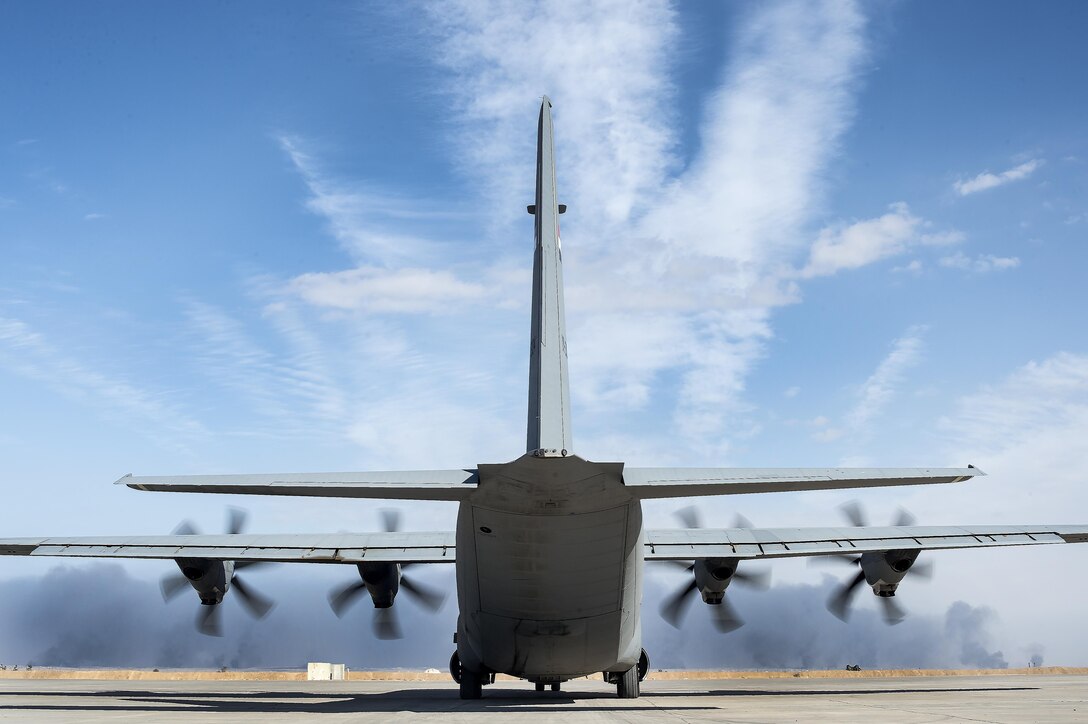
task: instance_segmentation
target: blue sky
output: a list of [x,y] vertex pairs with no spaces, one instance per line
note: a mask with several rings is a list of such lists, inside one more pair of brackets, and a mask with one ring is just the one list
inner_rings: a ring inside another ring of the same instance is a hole
[[[463,1],[391,9],[362,4],[242,3],[188,7],[67,3],[10,4],[0,34],[0,329],[0,479],[5,497],[3,535],[160,533],[188,517],[213,530],[231,501],[252,509],[255,530],[304,532],[374,527],[375,505],[143,495],[109,485],[122,474],[451,467],[514,458],[524,445],[531,220],[522,210],[531,196],[536,112],[544,92],[554,100],[560,191],[570,208],[563,225],[576,452],[586,457],[653,465],[979,465],[990,477],[954,488],[867,492],[860,496],[879,523],[905,504],[925,523],[1088,523],[1088,349],[1084,331],[1088,156],[1083,3],[661,3],[505,5]],[[947,554],[934,582],[903,597],[919,615],[944,611],[955,599],[991,607],[1002,622],[994,638],[1010,652],[1038,642],[1052,663],[1082,663],[1088,641],[1074,609],[1086,552],[1073,548]],[[761,525],[832,524],[849,493],[702,501],[709,519],[728,525],[736,508]],[[412,507],[405,524],[421,529],[452,526],[454,511],[438,504]],[[817,581],[821,573],[788,562],[774,569],[779,582]],[[8,560],[0,579],[43,573],[46,562]],[[670,503],[648,508],[651,525],[672,525]],[[161,567],[131,563],[131,574],[153,581]]]

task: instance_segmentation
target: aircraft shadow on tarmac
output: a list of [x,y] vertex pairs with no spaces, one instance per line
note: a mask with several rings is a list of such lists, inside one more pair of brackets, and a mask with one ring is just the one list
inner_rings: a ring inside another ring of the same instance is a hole
[[[650,706],[619,700],[610,692],[554,692],[543,694],[528,691],[500,690],[489,692],[480,700],[459,700],[455,689],[409,689],[368,694],[330,690],[326,692],[260,691],[242,692],[197,692],[117,690],[87,691],[0,691],[0,711],[90,711],[145,713],[164,712],[217,713],[318,714],[409,711],[422,713],[479,711],[556,712],[604,711],[606,706],[578,706],[579,702],[608,698],[616,701],[616,708],[628,711],[652,710],[657,712],[707,710],[718,708],[713,706],[661,706],[660,701]],[[785,690],[757,689],[724,689],[705,691],[643,691],[646,699],[713,696],[724,697],[753,696],[824,696],[894,694],[960,694],[965,693],[1035,691],[1039,687],[988,687],[954,688],[933,687],[901,689],[878,688]],[[41,698],[72,698],[70,703],[42,703]],[[115,703],[93,701],[104,698],[119,700]],[[37,701],[19,702],[18,697],[29,697]]]

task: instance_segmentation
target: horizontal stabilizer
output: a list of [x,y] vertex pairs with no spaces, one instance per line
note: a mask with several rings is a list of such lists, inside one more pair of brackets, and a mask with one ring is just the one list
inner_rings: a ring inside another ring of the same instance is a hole
[[698,558],[775,558],[851,554],[877,551],[950,549],[1088,542],[1088,526],[1078,525],[990,526],[829,527],[825,528],[754,528],[649,530],[645,536],[645,559],[650,560],[690,560]]
[[170,476],[137,476],[127,475],[116,482],[138,490],[180,492],[325,497],[461,501],[473,492],[478,482],[478,475],[476,469],[451,470],[319,473],[194,475]]
[[625,468],[623,475],[625,485],[635,498],[642,499],[777,492],[786,492],[960,482],[985,473],[969,465],[969,468]]
[[0,555],[21,556],[120,558],[157,559],[200,558],[218,560],[324,563],[392,562],[401,563],[451,563],[455,561],[454,532],[376,532],[375,533],[234,535],[192,535],[31,538],[0,539]]

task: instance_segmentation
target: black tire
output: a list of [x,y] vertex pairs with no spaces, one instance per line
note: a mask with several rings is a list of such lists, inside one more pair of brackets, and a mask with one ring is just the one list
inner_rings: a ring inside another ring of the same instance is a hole
[[553,683],[551,686],[551,690],[554,692],[558,692],[561,691],[561,684],[559,683]]
[[480,699],[482,695],[482,676],[478,673],[462,667],[459,685],[460,699]]
[[541,682],[536,682],[535,685],[535,690],[538,692],[543,692],[545,689],[545,684]]
[[619,676],[617,684],[617,694],[619,698],[632,699],[638,698],[640,693],[638,670],[638,666],[634,666]]

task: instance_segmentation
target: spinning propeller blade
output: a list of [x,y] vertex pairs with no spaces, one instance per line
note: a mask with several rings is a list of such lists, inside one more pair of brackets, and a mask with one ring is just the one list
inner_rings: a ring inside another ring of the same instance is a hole
[[336,616],[342,618],[348,608],[357,601],[366,590],[366,583],[360,580],[332,590],[329,594],[328,598],[331,607]]
[[[851,606],[860,586],[866,579],[865,572],[860,569],[855,577],[837,589],[827,603],[828,610],[839,619],[845,621],[849,618]],[[905,618],[907,612],[890,596],[879,596],[884,621],[890,625],[897,624]],[[851,501],[839,507],[852,526],[867,526],[867,518],[860,504],[856,501]],[[918,562],[914,560],[905,575],[913,575],[919,578],[931,578],[933,570],[932,562]],[[817,557],[809,562],[830,561],[843,562],[853,565],[860,565],[862,560],[860,556],[844,554]],[[915,517],[907,510],[899,508],[893,521],[895,527],[910,526],[915,525]]]
[[[399,589],[423,607],[431,611],[438,611],[443,605],[446,598],[445,592],[427,586],[407,576],[402,572],[411,564],[388,564],[388,573],[382,575],[398,576]],[[343,617],[349,607],[358,601],[367,590],[367,584],[363,579],[332,589],[328,596],[330,606],[337,617]],[[375,609],[373,624],[375,635],[381,639],[394,639],[402,636],[396,613],[392,606]],[[401,524],[401,513],[394,509],[381,509],[380,513],[383,530],[388,533],[399,532]],[[381,585],[377,583],[372,580],[372,585]],[[368,569],[367,578],[372,574]],[[359,571],[363,576],[363,567]]]
[[681,588],[662,603],[661,614],[665,621],[675,628],[679,628],[682,619],[686,611],[692,600],[691,595],[697,591],[697,583],[693,578],[687,585]]
[[202,634],[215,637],[222,637],[221,615],[219,605],[201,605],[196,621],[197,630]]
[[[264,618],[275,605],[272,600],[260,594],[244,583],[237,574],[238,570],[255,567],[265,562],[256,561],[239,561],[234,563],[235,572],[228,583],[237,593],[238,599],[248,613],[257,618]],[[199,633],[212,636],[222,636],[222,617],[218,610],[219,604],[202,604],[195,623]],[[160,589],[165,601],[169,601],[178,595],[189,582],[184,576],[176,573],[164,576],[160,582]],[[232,507],[227,509],[227,519],[226,532],[229,536],[239,534],[245,529],[248,516],[247,512],[239,508]],[[173,535],[198,535],[198,529],[191,521],[183,520],[173,531]]]
[[827,605],[830,612],[844,622],[848,620],[850,612],[850,606],[854,595],[859,586],[865,582],[865,572],[859,570],[855,577],[850,581],[839,588],[829,601]]

